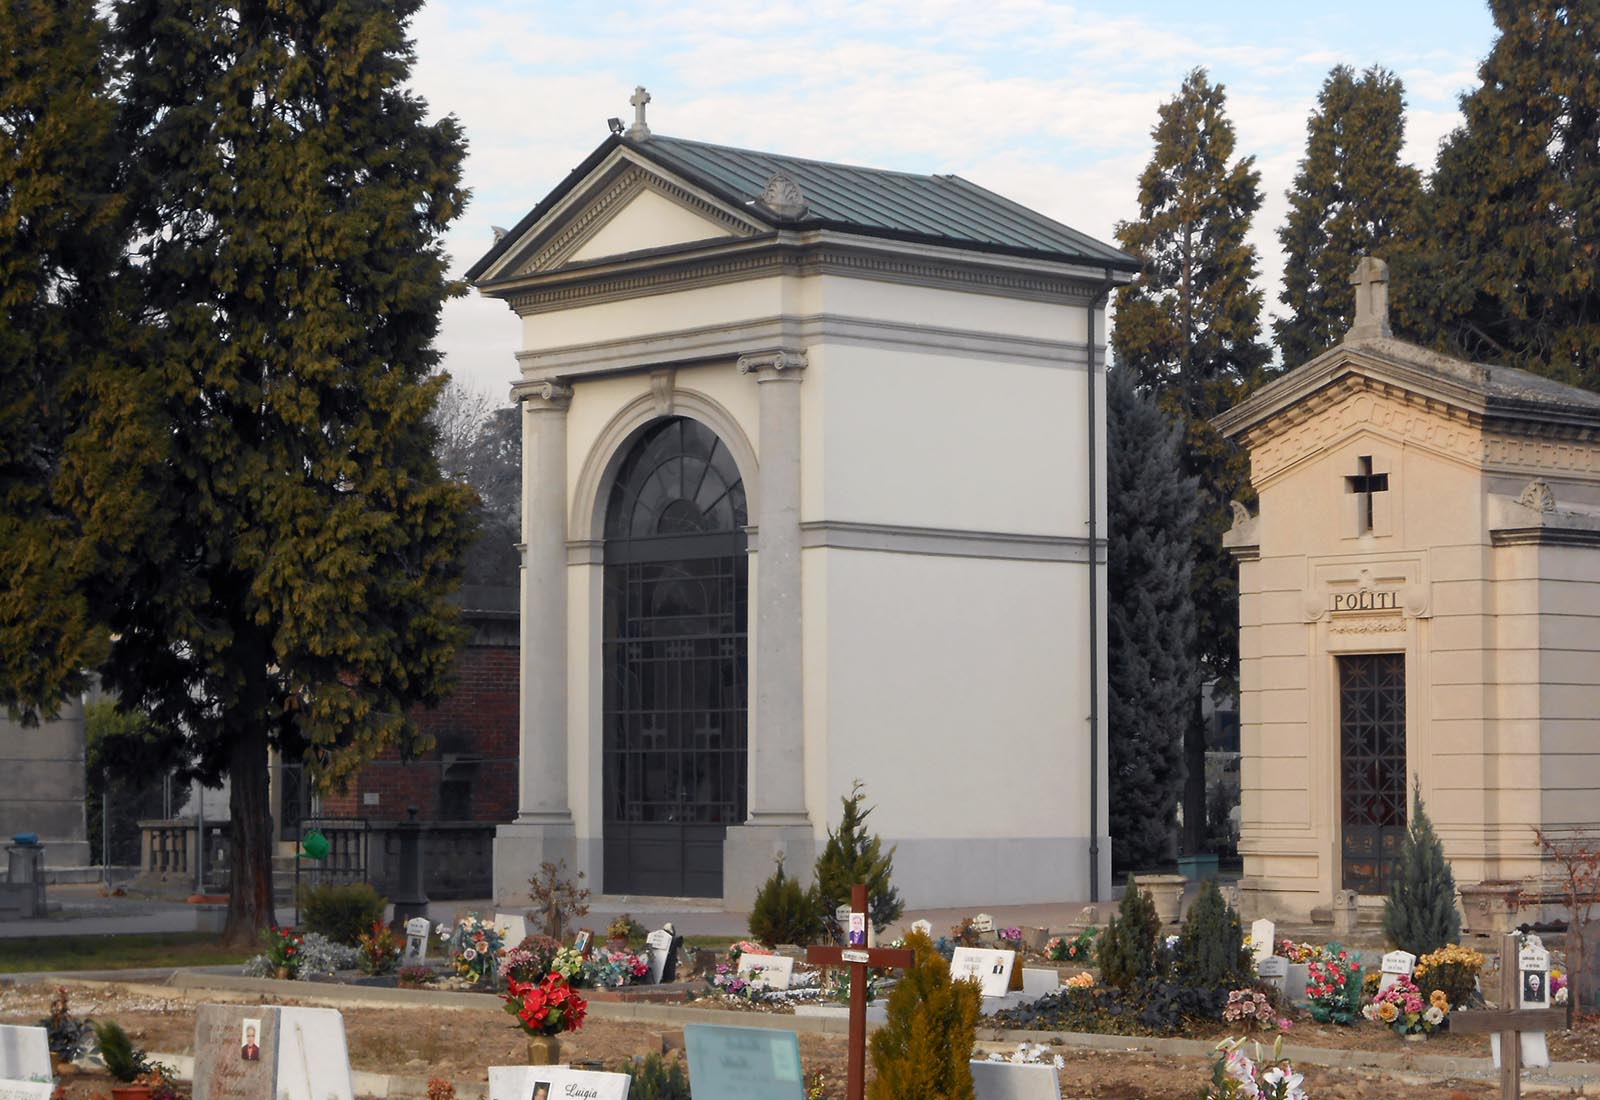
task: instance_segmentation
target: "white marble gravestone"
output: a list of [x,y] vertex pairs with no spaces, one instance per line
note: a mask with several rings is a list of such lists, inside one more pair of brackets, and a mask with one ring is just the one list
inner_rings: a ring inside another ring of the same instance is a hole
[[985,913],[978,913],[972,920],[972,926],[973,930],[979,933],[989,933],[995,931],[995,925],[992,915]]
[[1009,989],[1012,970],[1015,964],[1015,953],[1008,950],[956,947],[950,965],[952,979],[958,980],[973,979],[979,982],[983,997],[1004,997]]
[[920,919],[913,922],[910,928],[911,932],[919,932],[933,939],[933,927],[930,922],[925,919]]
[[659,929],[649,933],[646,938],[648,964],[650,968],[651,981],[656,984],[661,982],[668,956],[672,948],[674,938],[673,934],[665,929]]
[[525,917],[521,915],[497,913],[494,916],[494,924],[504,930],[503,939],[504,946],[509,949],[519,946],[528,935]]
[[53,1100],[55,1085],[50,1081],[19,1081],[0,1079],[0,1100]]
[[401,960],[401,966],[423,965],[426,961],[431,925],[427,918],[419,917],[406,921],[405,926],[406,941]]
[[1414,971],[1416,959],[1414,954],[1401,950],[1386,953],[1381,960],[1381,975],[1379,991],[1387,989],[1402,977],[1410,978]]
[[1270,955],[1257,961],[1257,972],[1261,979],[1281,993],[1284,989],[1289,967],[1288,960],[1282,956]]
[[337,1010],[325,1008],[284,1007],[279,1009],[279,1035],[274,1096],[279,1100],[354,1100],[353,1080],[350,1070],[342,1015]]
[[568,1100],[573,1097],[585,1100],[626,1100],[632,1079],[626,1074],[579,1070],[561,1066],[490,1066],[488,1070],[488,1100]]
[[43,1027],[0,1025],[0,1080],[22,1083],[32,1082],[38,1079],[49,1081],[54,1078],[50,1058],[47,1032]]
[[755,968],[761,968],[760,978],[771,990],[786,990],[790,988],[795,960],[791,957],[748,952],[740,954],[737,970],[737,974],[744,975],[749,973]]
[[1250,927],[1251,947],[1253,957],[1258,966],[1264,958],[1272,956],[1274,951],[1276,927],[1274,922],[1263,918],[1253,922]]
[[999,1061],[983,1061],[973,1060],[970,1064],[973,1079],[975,1100],[1061,1100],[1057,1070],[1050,1064],[1022,1064]]
[[1023,993],[1032,1001],[1055,992],[1061,988],[1059,973],[1053,968],[1039,968],[1025,967],[1022,972],[1023,978]]

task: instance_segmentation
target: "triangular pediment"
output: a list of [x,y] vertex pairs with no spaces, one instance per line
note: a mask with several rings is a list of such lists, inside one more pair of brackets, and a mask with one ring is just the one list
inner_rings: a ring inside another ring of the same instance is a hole
[[525,228],[480,281],[488,282],[556,272],[565,267],[631,255],[752,235],[767,228],[762,222],[624,149],[618,149]]

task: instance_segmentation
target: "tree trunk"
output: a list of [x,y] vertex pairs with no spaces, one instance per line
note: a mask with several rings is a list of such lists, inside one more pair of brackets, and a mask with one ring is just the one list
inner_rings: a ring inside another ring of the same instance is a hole
[[275,923],[272,881],[272,823],[268,795],[268,739],[260,713],[245,714],[230,747],[229,773],[231,822],[229,852],[231,879],[228,915],[222,939],[230,945],[248,946],[256,942],[261,930]]
[[1204,851],[1207,834],[1206,809],[1206,724],[1203,713],[1203,695],[1197,688],[1193,707],[1184,737],[1185,778],[1183,796],[1182,854],[1193,855]]

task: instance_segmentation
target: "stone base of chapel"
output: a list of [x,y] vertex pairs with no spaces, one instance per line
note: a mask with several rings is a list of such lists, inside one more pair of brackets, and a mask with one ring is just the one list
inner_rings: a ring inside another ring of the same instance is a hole
[[493,898],[499,904],[518,912],[529,905],[529,881],[546,861],[565,861],[568,877],[575,877],[580,865],[574,823],[569,819],[552,821],[514,821],[497,827],[493,843]]
[[773,873],[776,861],[781,855],[787,875],[796,879],[803,885],[809,884],[818,851],[811,824],[802,821],[778,823],[754,822],[727,828],[724,844],[724,907],[737,911],[749,911],[760,887]]

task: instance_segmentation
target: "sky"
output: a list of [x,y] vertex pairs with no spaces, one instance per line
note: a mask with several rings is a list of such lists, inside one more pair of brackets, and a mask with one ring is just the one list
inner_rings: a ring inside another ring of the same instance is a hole
[[[474,197],[446,241],[458,276],[492,245],[494,226],[512,227],[607,136],[607,117],[632,118],[629,96],[640,83],[650,91],[648,122],[655,133],[792,155],[915,172],[957,174],[1110,243],[1117,221],[1137,217],[1137,176],[1150,157],[1157,106],[1175,96],[1187,71],[1201,65],[1225,86],[1239,154],[1255,156],[1265,202],[1252,227],[1270,317],[1277,309],[1283,260],[1276,236],[1319,89],[1333,65],[1386,66],[1404,81],[1407,104],[1406,161],[1428,172],[1440,140],[1460,123],[1459,96],[1475,86],[1477,65],[1492,45],[1495,27],[1479,0],[1344,0],[1334,5],[1246,0],[1089,0],[1077,4],[1042,0],[772,0],[766,3],[702,0],[647,4],[432,0],[411,24],[418,56],[412,82],[435,116],[453,114],[470,142],[464,178]],[[501,402],[515,376],[520,327],[507,305],[474,294],[447,304],[439,344],[447,369],[459,380]]]

